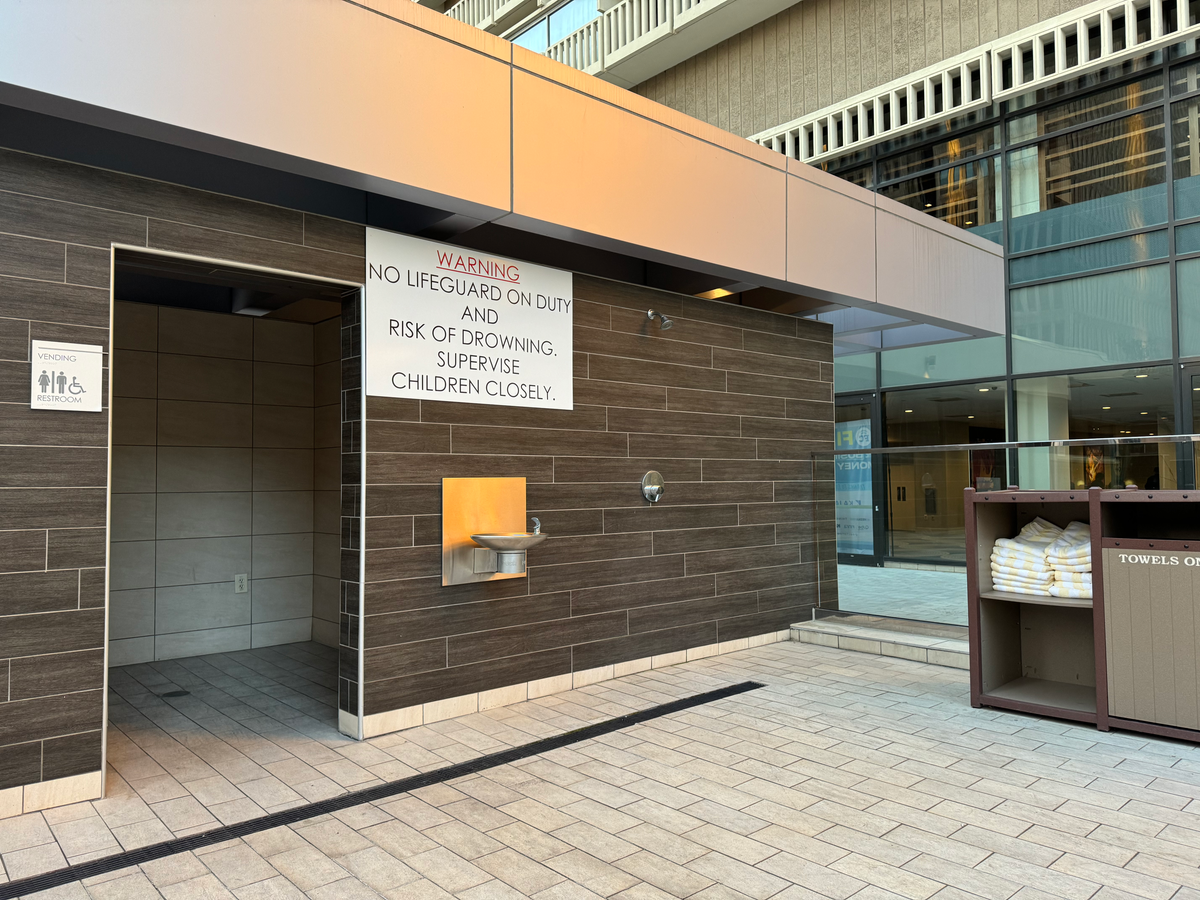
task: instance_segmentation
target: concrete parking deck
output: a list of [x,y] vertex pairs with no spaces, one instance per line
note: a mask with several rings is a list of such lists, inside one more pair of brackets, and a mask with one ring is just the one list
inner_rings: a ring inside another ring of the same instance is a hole
[[1200,748],[968,706],[965,673],[944,667],[785,642],[636,675],[570,692],[356,744],[331,731],[305,734],[310,711],[287,705],[228,715],[198,715],[195,685],[186,711],[148,690],[121,725],[106,799],[0,821],[0,854],[9,880],[240,819],[455,762],[735,682],[758,680],[763,688],[432,787],[65,886],[34,896],[64,898],[352,898],[356,897],[575,900],[598,897],[813,900],[1040,898],[1194,900],[1200,889]]

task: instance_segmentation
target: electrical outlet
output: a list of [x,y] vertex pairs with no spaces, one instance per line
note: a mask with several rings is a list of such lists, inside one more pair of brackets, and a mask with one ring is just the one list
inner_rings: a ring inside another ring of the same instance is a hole
[[244,593],[248,592],[248,574],[237,574],[235,577],[235,593]]

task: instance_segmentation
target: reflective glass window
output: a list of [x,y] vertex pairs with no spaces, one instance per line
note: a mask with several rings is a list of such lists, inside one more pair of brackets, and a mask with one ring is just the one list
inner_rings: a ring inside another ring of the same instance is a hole
[[[1146,54],[1122,61],[1082,75],[1076,75],[1017,96],[1006,102],[1009,112],[1016,112],[1051,100],[1082,95],[1098,87],[1118,81],[1123,81],[1133,74],[1160,66],[1164,58],[1162,51],[1153,51]],[[1090,57],[1094,59],[1099,50],[1098,43],[1099,29],[1095,29],[1096,40],[1089,42],[1094,49],[1089,51]],[[1194,4],[1200,4],[1200,0],[1190,0]],[[1068,59],[1072,55],[1068,47]],[[1173,47],[1183,46],[1178,44]]]
[[1193,62],[1187,65],[1179,66],[1172,69],[1170,75],[1170,92],[1172,96],[1176,96],[1200,90],[1200,63]]
[[1176,254],[1182,254],[1200,252],[1200,223],[1177,227],[1175,233]]
[[1008,160],[1011,189],[1010,251],[1017,252],[1051,246],[1166,222],[1165,165],[1165,138],[1161,109],[1153,110],[1053,137],[1038,144],[1011,152]]
[[1176,275],[1176,285],[1179,313],[1179,336],[1181,356],[1200,356],[1200,258],[1178,261]]
[[885,181],[919,172],[923,170],[988,154],[998,148],[1000,143],[1000,128],[996,126],[972,134],[959,136],[927,145],[880,162],[879,167],[880,180]]
[[512,40],[513,43],[539,54],[544,54],[549,45],[548,41],[547,20],[543,19]]
[[[934,559],[961,565],[964,559],[963,489],[969,486],[993,489],[1007,484],[1003,451],[895,451],[876,457],[875,465],[883,465],[887,494],[885,518],[889,556],[911,559]],[[1004,441],[1006,428],[1006,392],[1003,380],[890,391],[883,394],[884,427],[888,448],[916,447],[945,444],[977,444]]]
[[1005,440],[1006,405],[1004,384],[1001,380],[960,385],[888,391],[882,395],[886,438],[888,447],[997,442]]
[[860,353],[835,357],[834,362],[834,392],[871,391],[876,388],[876,353]]
[[1168,255],[1167,231],[1163,230],[1113,240],[1105,241],[1029,256],[1015,258],[1010,261],[1010,282],[1014,284],[1080,273],[1122,265],[1164,258]]
[[1167,265],[1155,265],[1010,290],[1013,367],[1015,372],[1049,371],[1145,361],[1170,357],[1172,352],[1169,278]]
[[1001,336],[958,341],[883,351],[881,358],[882,387],[888,387],[944,381],[955,381],[1003,375],[1005,371],[1005,339]]
[[1176,219],[1183,219],[1200,215],[1200,97],[1194,97],[1171,105],[1172,124],[1172,152]]
[[[1172,375],[1170,366],[1162,366],[1017,379],[1014,383],[1018,440],[1024,441],[1151,436],[1175,434]],[[1078,446],[1019,450],[1021,486],[1036,489],[1076,489],[1098,486],[1108,488],[1130,485],[1151,489],[1176,487],[1176,445],[1164,444]]]
[[1050,134],[1084,123],[1135,109],[1141,106],[1161,100],[1163,95],[1163,79],[1161,74],[1155,74],[1139,81],[1093,93],[1008,121],[1007,132],[1011,144]]
[[595,0],[572,0],[549,15],[549,44],[552,45],[568,36],[599,16]]
[[873,168],[870,164],[856,168],[839,171],[832,173],[837,177],[862,187],[869,188],[873,187]]
[[1000,180],[997,172],[998,158],[993,157],[976,160],[963,165],[927,174],[880,188],[879,193],[950,223],[974,232],[985,238],[998,242],[1002,241],[1000,189]]

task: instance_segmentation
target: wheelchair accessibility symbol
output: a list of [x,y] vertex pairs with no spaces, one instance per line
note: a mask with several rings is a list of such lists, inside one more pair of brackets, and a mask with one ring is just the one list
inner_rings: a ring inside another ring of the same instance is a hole
[[38,378],[38,383],[41,389],[41,393],[81,395],[86,392],[84,386],[78,382],[78,376],[73,376],[69,385],[67,382],[65,373],[51,371],[48,375],[45,369]]

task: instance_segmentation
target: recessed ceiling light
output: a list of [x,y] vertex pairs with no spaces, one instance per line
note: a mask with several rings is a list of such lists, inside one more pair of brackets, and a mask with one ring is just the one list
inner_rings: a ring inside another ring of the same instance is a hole
[[907,409],[906,408],[905,413],[911,413],[914,411],[911,409]]
[[1102,410],[1110,410],[1111,408],[1111,406],[1104,406],[1103,405]]
[[978,389],[980,393],[981,392],[988,392],[992,389],[986,387]]
[[1135,375],[1135,378],[1145,378],[1149,377],[1148,374],[1139,374]]
[[1143,411],[1139,414],[1144,415],[1148,415],[1148,413],[1147,411]]
[[933,204],[931,203],[926,203],[925,206],[925,208],[931,208]]
[[968,419],[972,419],[976,417],[973,415],[968,415],[967,417]]
[[972,225],[974,224],[973,221],[969,220],[968,219],[965,223],[965,225]]

